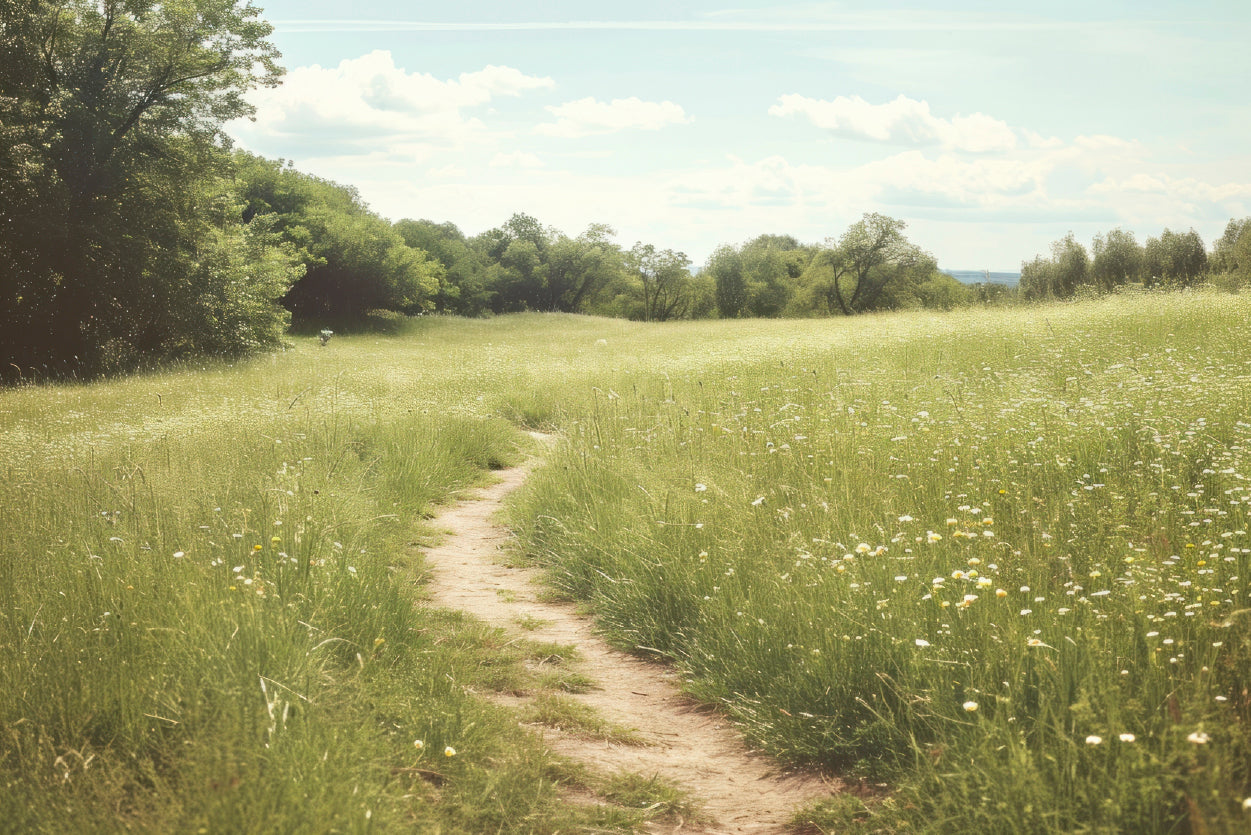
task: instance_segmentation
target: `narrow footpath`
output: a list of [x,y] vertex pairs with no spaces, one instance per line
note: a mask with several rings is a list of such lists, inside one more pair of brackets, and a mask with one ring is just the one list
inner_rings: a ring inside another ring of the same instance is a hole
[[[594,708],[606,721],[636,730],[646,745],[630,746],[581,739],[551,728],[536,728],[550,748],[604,774],[628,769],[646,776],[658,775],[690,792],[710,822],[699,825],[688,822],[667,828],[653,824],[651,831],[677,831],[710,835],[785,833],[784,824],[798,807],[840,790],[839,784],[813,775],[785,773],[767,757],[749,754],[732,725],[715,711],[695,704],[680,692],[675,675],[666,668],[614,650],[594,633],[592,622],[569,604],[541,601],[537,570],[504,567],[497,558],[510,533],[494,520],[506,496],[524,482],[533,463],[497,472],[498,483],[469,493],[465,499],[444,509],[431,524],[448,535],[438,546],[425,549],[429,578],[428,591],[434,605],[461,610],[517,636],[575,646],[581,657],[575,669],[595,681],[598,689],[568,697]],[[542,623],[536,628],[522,631],[517,622]]]

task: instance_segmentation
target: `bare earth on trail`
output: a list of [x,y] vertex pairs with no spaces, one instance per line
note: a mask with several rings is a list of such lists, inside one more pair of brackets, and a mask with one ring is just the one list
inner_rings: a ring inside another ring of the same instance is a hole
[[[434,605],[462,610],[514,634],[536,640],[576,646],[582,658],[576,668],[598,685],[588,693],[567,697],[594,708],[607,721],[637,731],[645,745],[627,745],[582,739],[546,727],[540,730],[548,747],[605,774],[628,770],[649,778],[656,775],[687,790],[709,820],[703,824],[669,824],[670,831],[713,833],[781,833],[788,818],[800,806],[840,790],[838,784],[810,774],[788,774],[766,757],[749,754],[732,725],[715,712],[697,705],[680,693],[675,675],[666,668],[611,649],[593,630],[592,622],[568,604],[540,602],[537,571],[505,567],[496,561],[500,549],[510,534],[493,519],[505,496],[526,480],[528,466],[498,471],[499,483],[473,492],[468,499],[445,508],[431,523],[448,534],[440,545],[425,550],[429,579],[428,592]],[[520,630],[518,622],[541,623],[537,628]]]

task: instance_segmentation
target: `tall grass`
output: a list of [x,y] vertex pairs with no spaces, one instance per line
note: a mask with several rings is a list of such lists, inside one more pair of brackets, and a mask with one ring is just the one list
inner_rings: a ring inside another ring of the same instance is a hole
[[496,633],[414,606],[419,565],[408,546],[431,507],[496,467],[520,459],[521,432],[497,415],[530,385],[527,369],[501,363],[488,342],[526,334],[525,319],[484,331],[473,323],[417,322],[398,338],[337,338],[324,348],[303,340],[295,350],[237,366],[211,365],[87,386],[54,386],[0,391],[0,763],[0,832],[64,831],[68,821],[89,831],[315,832],[408,829],[459,831],[553,831],[603,814],[563,809],[556,787],[577,778],[518,729],[516,720],[467,693],[485,676],[520,675],[522,656],[502,666]]
[[[896,316],[740,330],[738,342],[688,343],[680,361],[657,358],[600,381],[582,419],[570,422],[558,461],[537,476],[514,516],[528,551],[570,595],[588,600],[618,641],[674,661],[697,695],[723,704],[756,745],[785,758],[890,778],[896,790],[865,827],[945,832],[1236,832],[1248,826],[1251,759],[1248,637],[1251,351],[1245,339],[1247,300],[1225,296],[1149,296],[1136,300],[996,313]],[[669,332],[669,350],[692,337]]]
[[431,506],[522,454],[523,427],[559,427],[564,440],[514,509],[523,547],[569,595],[588,600],[618,642],[673,662],[695,694],[725,706],[754,744],[781,757],[883,778],[892,788],[882,799],[809,811],[813,827],[942,832],[1241,832],[1249,822],[1248,539],[1251,350],[1243,337],[1249,304],[1240,296],[1152,295],[1112,302],[1007,311],[861,317],[838,321],[639,324],[561,316],[418,321],[393,336],[337,338],[238,366],[191,368],[94,385],[0,391],[0,831],[61,831],[68,819],[90,831],[542,831],[637,824],[621,809],[564,807],[559,787],[594,782],[561,764],[468,690],[518,686],[524,651],[462,618],[413,606],[420,566],[409,548]]

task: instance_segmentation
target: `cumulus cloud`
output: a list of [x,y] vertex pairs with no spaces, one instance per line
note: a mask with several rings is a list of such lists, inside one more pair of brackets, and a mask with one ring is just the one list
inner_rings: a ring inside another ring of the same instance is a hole
[[779,103],[770,108],[769,114],[781,117],[797,115],[808,118],[814,125],[843,137],[892,144],[921,146],[938,145],[946,148],[977,153],[1007,151],[1017,147],[1018,139],[1016,132],[1004,122],[981,113],[944,119],[933,114],[928,103],[901,95],[886,104],[874,105],[858,96],[841,96],[831,101],[815,99],[796,94],[780,96]]
[[553,79],[527,75],[514,68],[490,65],[445,81],[424,73],[410,73],[396,65],[390,51],[378,50],[361,57],[342,61],[337,67],[326,68],[316,65],[291,69],[280,88],[256,90],[250,98],[257,108],[256,122],[233,122],[231,132],[250,145],[294,141],[324,153],[366,153],[382,145],[444,146],[483,137],[487,132],[485,124],[463,111],[482,106],[499,97],[520,95],[526,91],[554,87]]
[[535,132],[543,135],[572,138],[612,133],[632,129],[657,130],[668,125],[686,123],[692,120],[679,105],[669,101],[647,102],[635,97],[604,102],[588,97],[545,108],[557,118],[555,122],[544,123],[537,126]]

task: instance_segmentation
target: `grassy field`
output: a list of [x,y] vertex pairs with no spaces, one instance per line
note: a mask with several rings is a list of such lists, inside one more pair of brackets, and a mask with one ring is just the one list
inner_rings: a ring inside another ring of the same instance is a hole
[[755,745],[791,761],[821,764],[890,786],[875,798],[848,798],[801,816],[820,831],[1215,833],[1245,831],[1251,779],[1248,503],[1251,499],[1251,361],[1244,296],[1151,295],[1080,305],[823,321],[642,324],[561,316],[416,320],[397,336],[300,341],[292,350],[245,364],[186,369],[88,386],[23,388],[0,393],[0,830],[59,831],[70,818],[87,831],[549,831],[630,827],[642,819],[630,802],[593,808],[562,803],[562,788],[613,794],[589,776],[550,758],[506,715],[466,690],[532,688],[521,662],[546,648],[518,646],[454,615],[418,606],[420,565],[410,548],[430,507],[527,451],[520,425],[559,428],[564,439],[513,508],[521,549],[568,595],[587,601],[617,642],[676,664],[699,697],[724,705]]

